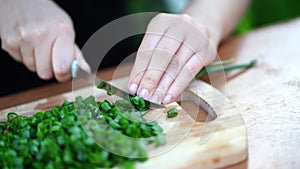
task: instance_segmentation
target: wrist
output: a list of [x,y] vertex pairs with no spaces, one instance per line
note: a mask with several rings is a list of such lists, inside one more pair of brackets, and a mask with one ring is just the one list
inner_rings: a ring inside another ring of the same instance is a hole
[[188,16],[193,24],[193,25],[197,25],[197,27],[202,27],[205,31],[202,33],[206,34],[206,35],[208,39],[215,48],[218,48],[218,46],[222,40],[223,36],[222,35],[222,25],[212,19],[209,18],[204,16],[195,16],[187,11],[181,15],[185,15]]

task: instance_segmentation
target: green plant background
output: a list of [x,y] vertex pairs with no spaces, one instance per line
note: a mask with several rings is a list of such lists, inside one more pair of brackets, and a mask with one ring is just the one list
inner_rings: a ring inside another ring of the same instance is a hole
[[[239,24],[236,28],[234,32],[236,34],[240,34],[245,33],[255,28],[272,24],[285,21],[293,18],[300,17],[300,0],[252,0],[247,11]],[[177,3],[183,0],[127,0],[127,12],[131,13],[138,12],[149,11],[174,12],[165,2]]]
[[235,33],[245,33],[255,28],[265,26],[279,22],[283,22],[293,18],[300,17],[300,0],[252,0],[247,12],[246,13],[240,23],[237,27]]

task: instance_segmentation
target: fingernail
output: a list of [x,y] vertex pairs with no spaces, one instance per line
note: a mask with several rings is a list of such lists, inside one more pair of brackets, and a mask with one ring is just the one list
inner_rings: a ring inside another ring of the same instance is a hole
[[158,96],[154,94],[150,99],[151,102],[158,103],[159,101],[159,100]]
[[138,84],[133,84],[135,83],[131,84],[129,88],[129,92],[132,94],[136,94],[138,86],[136,85]]
[[145,89],[143,89],[139,92],[139,96],[147,100],[149,96],[149,91]]
[[169,95],[166,95],[163,101],[164,104],[168,104],[169,103],[173,100],[172,95],[168,94]]

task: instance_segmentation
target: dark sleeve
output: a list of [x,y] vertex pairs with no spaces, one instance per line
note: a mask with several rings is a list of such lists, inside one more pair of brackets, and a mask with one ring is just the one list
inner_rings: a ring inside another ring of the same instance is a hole
[[[74,24],[74,28],[76,32],[76,42],[79,46],[81,48],[91,35],[100,28],[111,21],[120,17],[124,15],[123,1],[112,1],[87,0],[85,1],[81,0],[77,1],[65,0],[56,0],[56,3],[64,10],[69,14],[72,19]],[[0,71],[1,75],[0,88],[0,96],[1,96],[18,92],[35,87],[44,85],[56,82],[56,79],[48,80],[42,80],[38,77],[36,73],[31,72],[22,64],[15,61],[5,52],[2,49],[0,52]],[[126,55],[126,53],[130,53],[134,50],[130,42],[127,42],[122,45],[109,52],[108,55],[112,55],[104,58],[102,66],[103,68],[113,66],[118,64]],[[112,57],[114,59],[108,59]]]

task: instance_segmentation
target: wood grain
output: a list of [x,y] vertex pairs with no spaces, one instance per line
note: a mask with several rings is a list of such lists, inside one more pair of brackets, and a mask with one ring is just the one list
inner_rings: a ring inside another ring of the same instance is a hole
[[244,36],[233,38],[224,44],[220,50],[220,56],[230,56],[236,58],[236,63],[243,63],[255,58],[258,62],[257,66],[244,72],[234,71],[227,73],[227,83],[222,85],[226,88],[225,95],[233,101],[241,111],[242,115],[247,127],[249,152],[248,163],[248,167],[252,169],[271,168],[300,168],[300,151],[296,148],[300,146],[300,89],[299,85],[300,79],[300,70],[299,66],[300,60],[300,49],[299,45],[300,33],[300,18],[287,22],[262,28],[254,31]]
[[[164,109],[154,110],[146,115],[147,119],[156,121],[163,127],[167,140],[167,144],[157,148],[149,148],[148,152],[150,159],[144,163],[137,164],[137,168],[141,169],[158,168],[171,168],[175,169],[186,168],[197,168],[201,167],[212,168],[217,168],[229,166],[247,160],[247,139],[246,128],[242,118],[233,103],[220,92],[211,86],[199,80],[193,82],[188,89],[183,95],[181,100],[183,109],[179,109],[179,115],[175,118],[167,118]],[[29,116],[39,111],[44,111],[56,105],[60,105],[66,99],[72,101],[77,96],[81,96],[86,97],[93,94],[99,100],[109,99],[108,98],[105,92],[94,87],[86,87],[75,91],[40,100],[0,111],[0,120],[5,118],[7,113],[13,111],[26,116]],[[184,101],[192,101],[207,111],[210,116],[207,121],[197,121],[198,106],[191,112],[187,113],[184,108]],[[125,89],[127,88],[127,78],[123,78],[112,81],[119,87]],[[171,163],[167,162],[171,159],[179,159]],[[111,101],[115,98],[109,98]]]

